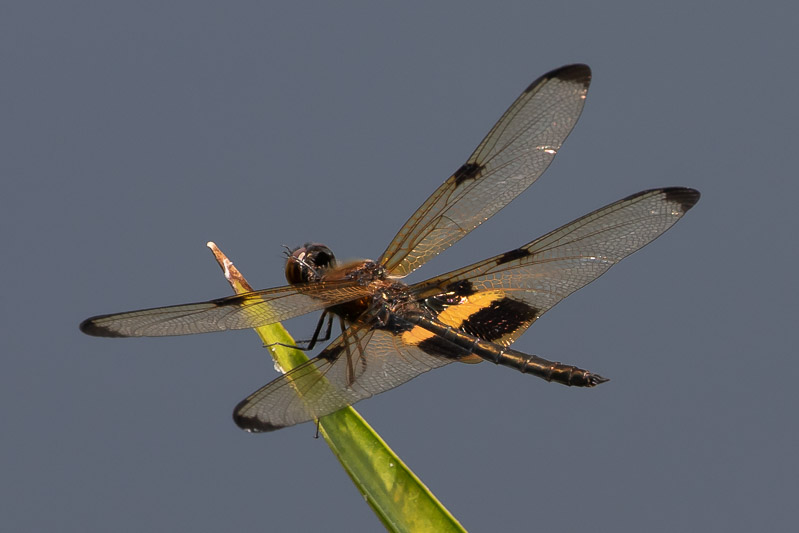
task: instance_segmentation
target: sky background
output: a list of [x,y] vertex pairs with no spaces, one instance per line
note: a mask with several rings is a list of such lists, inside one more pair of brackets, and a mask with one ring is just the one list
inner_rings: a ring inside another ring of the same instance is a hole
[[[375,531],[381,526],[310,423],[255,437],[236,428],[230,416],[237,402],[278,375],[252,331],[158,339],[97,339],[82,335],[76,326],[89,315],[215,298],[231,292],[204,243],[214,239],[257,288],[284,284],[282,248],[311,240],[328,244],[340,258],[377,257],[414,209],[466,159],[504,110],[535,77],[567,63],[586,62],[595,73],[583,116],[548,172],[513,204],[409,279],[420,280],[513,248],[605,204],[646,188],[695,186],[703,199],[673,230],[549,312],[513,347],[596,371],[612,381],[593,390],[572,390],[490,365],[449,365],[356,407],[470,531],[794,531],[799,481],[797,313],[797,168],[798,8],[788,2],[622,2],[404,2],[400,7],[346,2],[324,5],[253,2],[25,2],[5,3],[0,18],[0,229],[3,243],[0,353],[0,527],[6,531]],[[308,337],[316,316],[286,324],[298,338]]]

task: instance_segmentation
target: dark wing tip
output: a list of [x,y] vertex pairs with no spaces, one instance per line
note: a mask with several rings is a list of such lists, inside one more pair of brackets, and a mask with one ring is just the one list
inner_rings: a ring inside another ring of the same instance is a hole
[[79,326],[80,331],[87,335],[99,337],[124,337],[126,336],[96,323],[96,320],[104,316],[96,316],[84,320]]
[[547,75],[552,78],[557,78],[566,81],[581,82],[588,86],[590,82],[592,74],[589,65],[579,63],[563,66],[552,71]]
[[241,410],[247,402],[247,400],[242,400],[236,407],[233,414],[233,419],[238,427],[250,433],[261,433],[274,431],[282,428],[286,426],[274,425],[263,421],[257,418],[244,415],[240,412]]
[[691,188],[681,187],[665,187],[667,188],[652,189],[639,192],[628,196],[618,202],[636,199],[643,196],[652,195],[662,196],[665,201],[680,206],[680,214],[683,214],[692,208],[697,203],[701,196],[699,191]]
[[557,68],[545,74],[534,81],[528,86],[525,92],[532,90],[544,81],[556,78],[563,81],[578,83],[588,87],[590,84],[592,74],[589,66],[584,64],[572,64]]
[[686,212],[694,206],[699,200],[701,195],[699,191],[691,188],[677,187],[664,188],[662,192],[666,195],[666,199],[671,202],[680,204],[682,212]]

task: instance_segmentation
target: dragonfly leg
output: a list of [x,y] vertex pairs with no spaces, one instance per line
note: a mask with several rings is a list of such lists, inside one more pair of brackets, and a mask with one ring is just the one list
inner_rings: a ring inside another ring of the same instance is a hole
[[[295,341],[294,345],[276,342],[276,343],[265,344],[265,347],[280,346],[297,349],[303,351],[311,351],[318,342],[323,342],[330,339],[332,330],[332,314],[325,311],[323,312],[318,321],[311,339]],[[323,337],[318,337],[326,317],[328,318],[326,331]]]

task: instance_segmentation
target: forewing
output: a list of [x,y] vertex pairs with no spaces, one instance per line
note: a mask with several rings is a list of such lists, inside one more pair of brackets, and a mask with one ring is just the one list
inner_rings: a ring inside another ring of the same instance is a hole
[[147,309],[93,317],[80,324],[80,330],[89,335],[107,337],[172,336],[251,328],[285,320],[340,303],[360,298],[368,294],[368,288],[351,281],[336,281],[287,286],[250,292],[210,301]]
[[462,350],[444,341],[430,343],[429,334],[393,315],[390,328],[374,329],[374,318],[368,323],[357,322],[333,342],[317,357],[279,377],[240,402],[234,412],[234,421],[243,429],[254,432],[271,431],[321,417],[402,384],[427,371],[448,364],[464,354]]
[[463,237],[506,205],[533,183],[547,168],[574,126],[582,110],[592,74],[588,66],[577,64],[562,67],[543,76],[531,84],[503,115],[467,161],[428,198],[399,231],[379,261],[392,276],[403,277]]
[[625,257],[657,238],[681,218],[700,199],[697,191],[685,188],[669,188],[641,192],[604,207],[564,226],[520,248],[413,286],[411,290],[417,299],[429,299],[430,305],[439,306],[437,320],[490,341],[508,346],[538,318],[568,295],[596,279]]

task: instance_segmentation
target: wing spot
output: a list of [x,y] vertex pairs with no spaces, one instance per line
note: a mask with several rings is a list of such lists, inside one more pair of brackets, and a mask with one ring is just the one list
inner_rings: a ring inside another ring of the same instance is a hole
[[530,252],[527,250],[522,248],[518,248],[507,252],[498,258],[497,265],[501,265],[530,255]]
[[344,350],[344,346],[341,344],[334,344],[336,345],[331,345],[320,353],[318,357],[322,358],[329,361],[335,361],[340,355]]
[[474,294],[477,292],[472,283],[468,280],[462,280],[457,282],[452,283],[446,287],[446,292],[451,294],[455,296],[469,296]]
[[456,185],[459,185],[465,181],[469,180],[473,180],[477,178],[482,170],[482,165],[470,162],[462,165],[453,175]]

